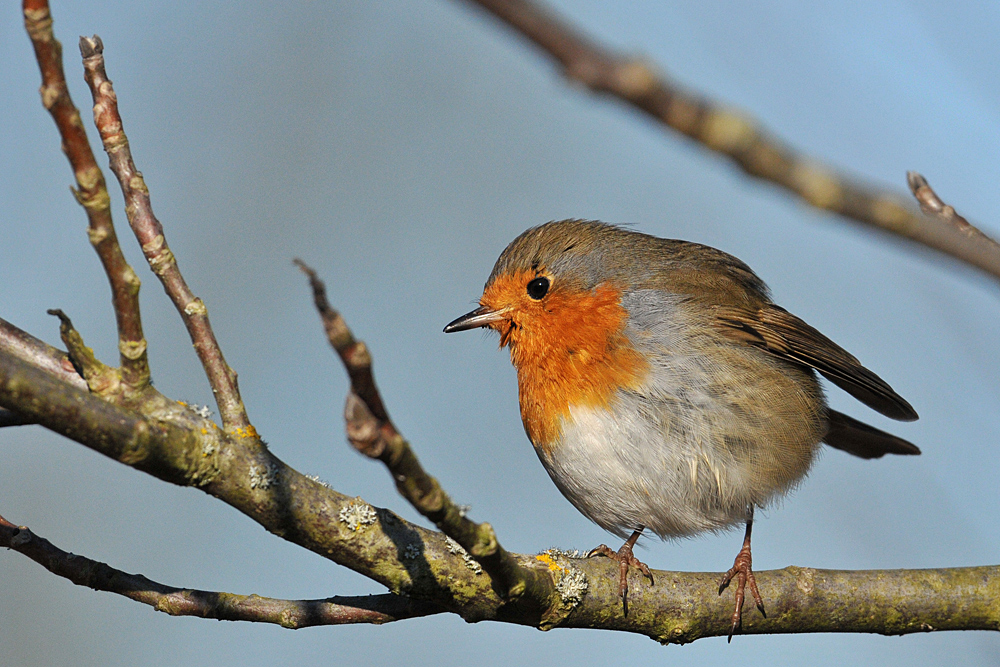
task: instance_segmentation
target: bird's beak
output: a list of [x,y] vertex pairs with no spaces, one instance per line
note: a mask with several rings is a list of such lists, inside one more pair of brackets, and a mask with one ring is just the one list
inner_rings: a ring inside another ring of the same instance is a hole
[[443,332],[448,333],[461,331],[488,326],[504,319],[507,312],[506,308],[494,310],[486,306],[482,306],[454,320],[444,327]]

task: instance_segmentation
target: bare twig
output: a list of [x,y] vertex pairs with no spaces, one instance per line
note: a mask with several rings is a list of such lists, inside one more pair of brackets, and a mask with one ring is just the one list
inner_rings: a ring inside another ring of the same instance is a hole
[[348,439],[357,450],[370,457],[381,460],[388,468],[400,493],[421,513],[468,552],[493,579],[498,592],[505,598],[526,598],[545,608],[551,606],[554,592],[553,580],[545,571],[524,567],[500,545],[493,529],[488,523],[478,524],[465,517],[463,509],[453,502],[434,477],[424,470],[409,444],[399,433],[389,418],[375,383],[371,368],[371,356],[364,343],[355,339],[343,318],[328,302],[324,285],[313,269],[297,258],[294,263],[308,276],[316,305],[331,345],[339,355],[351,380],[351,389],[345,410]]
[[1000,245],[973,225],[965,218],[957,213],[954,208],[943,201],[930,186],[926,179],[920,173],[910,170],[907,174],[908,184],[922,211],[945,224],[953,226],[956,230],[980,243],[993,246],[1000,249]]
[[194,295],[186,283],[166,242],[162,226],[153,213],[147,186],[133,161],[118,109],[116,95],[105,71],[102,42],[98,36],[79,40],[86,80],[92,92],[94,104],[94,118],[112,169],[118,180],[125,198],[128,220],[148,262],[182,317],[216,398],[224,428],[228,431],[247,431],[252,428],[239,392],[236,373],[226,362],[210,324],[207,309],[202,301]]
[[901,195],[854,179],[795,150],[760,126],[755,119],[678,87],[640,58],[622,56],[596,43],[540,5],[528,0],[467,0],[493,14],[561,64],[565,76],[595,92],[607,94],[634,106],[664,125],[729,158],[747,174],[776,185],[799,196],[812,205],[875,228],[915,241],[976,267],[1000,279],[1000,247],[995,242],[983,243],[956,228],[918,214]]
[[362,623],[379,624],[444,612],[441,607],[402,596],[387,594],[372,596],[335,597],[313,600],[287,600],[172,587],[151,580],[142,575],[127,573],[92,559],[63,551],[23,526],[16,526],[0,516],[0,547],[6,547],[25,555],[53,573],[79,585],[124,596],[174,616],[195,616],[220,620],[272,623],[292,630],[320,625],[336,625]]
[[74,194],[87,213],[89,224],[88,234],[110,283],[118,331],[122,381],[131,389],[140,390],[148,384],[150,375],[141,321],[138,297],[140,281],[123,256],[112,221],[109,198],[104,178],[91,150],[79,112],[71,100],[63,71],[61,44],[55,38],[47,0],[24,0],[23,7],[26,29],[33,45],[42,76],[41,96],[43,104],[52,116],[62,139],[62,146],[74,172],[77,184]]

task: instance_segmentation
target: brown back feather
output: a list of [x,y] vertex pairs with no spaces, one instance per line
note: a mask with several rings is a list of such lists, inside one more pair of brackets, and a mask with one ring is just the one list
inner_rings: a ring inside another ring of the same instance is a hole
[[914,421],[919,417],[912,406],[877,375],[863,366],[856,358],[808,324],[774,304],[767,304],[758,309],[753,310],[724,306],[717,309],[717,321],[731,338],[763,349],[777,356],[815,369],[832,382],[868,406],[888,417],[903,421]]

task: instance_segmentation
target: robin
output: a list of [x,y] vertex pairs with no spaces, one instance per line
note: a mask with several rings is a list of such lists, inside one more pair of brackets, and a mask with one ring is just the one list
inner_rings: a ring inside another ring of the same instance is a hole
[[446,333],[488,326],[497,332],[517,371],[521,418],[529,440],[558,489],[582,513],[604,529],[626,540],[617,553],[603,544],[587,554],[608,556],[620,564],[619,592],[627,615],[628,569],[635,566],[653,583],[649,568],[632,554],[634,545],[646,528],[663,539],[746,526],[743,546],[719,585],[719,594],[736,578],[731,637],[741,623],[741,609],[747,584],[762,615],[766,612],[752,571],[751,538],[754,508],[764,508],[796,486],[805,477],[822,443],[868,460],[890,454],[920,454],[917,446],[829,408],[815,371],[881,414],[904,422],[918,419],[915,410],[885,382],[823,334],[772,302],[766,285],[746,264],[725,252],[700,244],[656,237],[596,221],[564,220],[531,228],[512,241],[498,258],[476,309],[445,326]]

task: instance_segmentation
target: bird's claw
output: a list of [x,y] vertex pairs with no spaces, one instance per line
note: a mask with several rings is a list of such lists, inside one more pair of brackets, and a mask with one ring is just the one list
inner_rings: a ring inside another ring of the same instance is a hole
[[587,553],[588,558],[598,555],[607,557],[618,562],[620,567],[619,590],[619,596],[622,601],[624,614],[628,615],[628,605],[627,600],[628,588],[627,575],[630,567],[635,567],[650,580],[651,586],[655,583],[651,572],[646,564],[635,558],[632,549],[635,539],[630,539],[616,552],[606,545],[602,544]]
[[745,589],[748,583],[757,608],[766,619],[766,614],[762,598],[760,594],[752,568],[752,559],[749,544],[745,544],[735,559],[733,567],[728,570],[722,578],[719,585],[719,592],[720,596],[735,576],[737,580],[735,595],[735,607],[732,617],[732,623],[727,641],[731,642],[732,636],[741,625],[742,617],[742,607],[745,597]]

